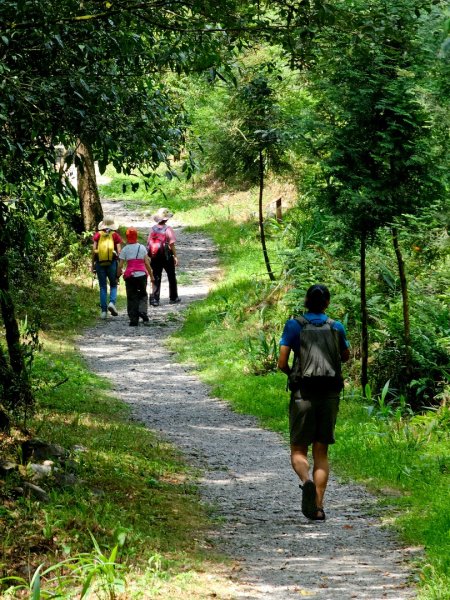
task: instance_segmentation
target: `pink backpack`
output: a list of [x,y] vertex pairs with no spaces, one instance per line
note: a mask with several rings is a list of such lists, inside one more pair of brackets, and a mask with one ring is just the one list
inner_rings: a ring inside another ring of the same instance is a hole
[[147,246],[148,254],[152,259],[158,256],[162,257],[167,258],[168,254],[168,248],[166,232],[168,226],[166,225],[162,228],[158,227],[158,225],[154,225],[150,231],[147,241]]

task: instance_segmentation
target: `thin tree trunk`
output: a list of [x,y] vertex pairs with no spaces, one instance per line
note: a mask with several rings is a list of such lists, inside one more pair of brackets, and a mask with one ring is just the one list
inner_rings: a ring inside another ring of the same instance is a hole
[[362,231],[361,235],[360,258],[360,290],[361,312],[361,326],[362,330],[361,335],[361,384],[364,397],[368,379],[368,317],[367,302],[366,279],[366,233]]
[[10,428],[10,419],[8,414],[5,408],[0,404],[0,431],[5,432],[9,432]]
[[85,231],[91,231],[95,230],[97,225],[103,218],[103,210],[101,204],[96,180],[95,165],[91,148],[88,144],[79,139],[77,143],[77,154],[79,161],[77,168],[77,186],[80,203],[80,209]]
[[3,346],[0,343],[0,386],[3,391],[3,395],[0,397],[3,398],[7,395],[7,390],[11,388],[11,384],[13,379],[13,374],[9,365],[7,359],[5,355]]
[[[9,358],[9,367],[12,379],[3,381],[3,385],[8,386],[5,396],[7,397],[13,409],[20,404],[26,407],[33,405],[33,397],[23,354],[18,324],[15,315],[15,310],[13,301],[11,296],[9,282],[9,263],[7,253],[7,246],[4,240],[0,240],[0,308],[5,329],[5,334]],[[6,369],[8,365],[2,364],[3,368]]]
[[396,227],[392,227],[392,234],[393,244],[397,260],[402,296],[403,319],[404,327],[404,338],[406,358],[406,372],[409,380],[412,372],[411,334],[409,311],[409,299],[407,281],[406,277],[405,264],[403,259],[398,237],[398,231]]
[[[1,398],[5,401],[10,395],[12,386],[11,385],[13,379],[11,370],[6,359],[2,346],[0,345],[0,388]],[[0,401],[0,431],[9,431],[10,423],[8,412]]]
[[264,162],[263,153],[261,150],[259,153],[259,222],[260,236],[264,258],[266,267],[269,277],[271,281],[275,281],[275,277],[272,271],[267,251],[265,236],[264,226],[263,211],[263,202],[264,180]]

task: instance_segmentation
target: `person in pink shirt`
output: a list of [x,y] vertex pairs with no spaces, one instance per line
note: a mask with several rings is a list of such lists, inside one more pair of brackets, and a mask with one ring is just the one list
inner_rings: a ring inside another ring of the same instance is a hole
[[160,300],[160,290],[163,270],[167,273],[169,285],[169,301],[172,305],[181,301],[178,295],[176,272],[176,268],[179,263],[177,256],[175,245],[176,239],[174,230],[166,223],[174,214],[166,208],[161,208],[154,216],[155,225],[150,230],[147,242],[148,255],[149,255],[154,276],[154,280],[153,289],[150,300],[150,304],[154,306],[159,306]]
[[[149,324],[149,319],[147,313],[148,298],[147,291],[147,276],[153,281],[153,275],[146,247],[138,242],[138,233],[135,227],[129,227],[126,232],[127,244],[120,252],[119,259],[118,276],[123,275],[125,281],[127,298],[127,312],[130,320],[129,326],[138,326],[140,317],[144,323]],[[126,266],[124,271],[125,262]]]

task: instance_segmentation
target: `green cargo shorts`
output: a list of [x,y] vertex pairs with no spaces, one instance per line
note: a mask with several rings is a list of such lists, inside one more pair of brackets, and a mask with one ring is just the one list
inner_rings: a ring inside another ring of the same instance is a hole
[[296,391],[291,394],[289,410],[290,438],[291,445],[309,445],[315,442],[320,442],[326,444],[331,444],[335,443],[334,433],[339,407],[339,393],[335,392],[328,392],[317,394],[303,394],[303,398],[300,391]]

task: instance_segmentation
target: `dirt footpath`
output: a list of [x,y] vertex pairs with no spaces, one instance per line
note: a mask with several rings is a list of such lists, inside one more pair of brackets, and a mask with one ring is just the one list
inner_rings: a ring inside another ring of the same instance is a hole
[[[111,380],[118,396],[132,406],[134,416],[181,449],[190,463],[201,468],[203,475],[199,483],[202,500],[213,506],[223,524],[210,534],[214,545],[240,563],[237,579],[229,584],[235,598],[248,599],[292,600],[304,596],[319,600],[380,599],[415,598],[408,563],[412,550],[399,547],[393,536],[384,529],[376,515],[375,500],[360,487],[330,481],[326,499],[327,519],[325,523],[310,522],[301,515],[299,485],[290,467],[288,447],[278,434],[260,428],[254,418],[234,413],[225,402],[210,397],[208,388],[185,367],[175,362],[173,355],[164,345],[164,341],[181,323],[183,310],[189,302],[205,298],[211,280],[218,275],[212,242],[200,234],[186,233],[174,219],[178,240],[177,247],[183,279],[192,283],[180,286],[181,305],[169,305],[166,279],[162,289],[160,308],[149,308],[150,326],[129,327],[125,311],[116,318],[101,321],[81,338],[80,347],[93,371]],[[105,214],[114,214],[120,223],[148,230],[150,221],[126,212],[121,204],[104,203]]]

